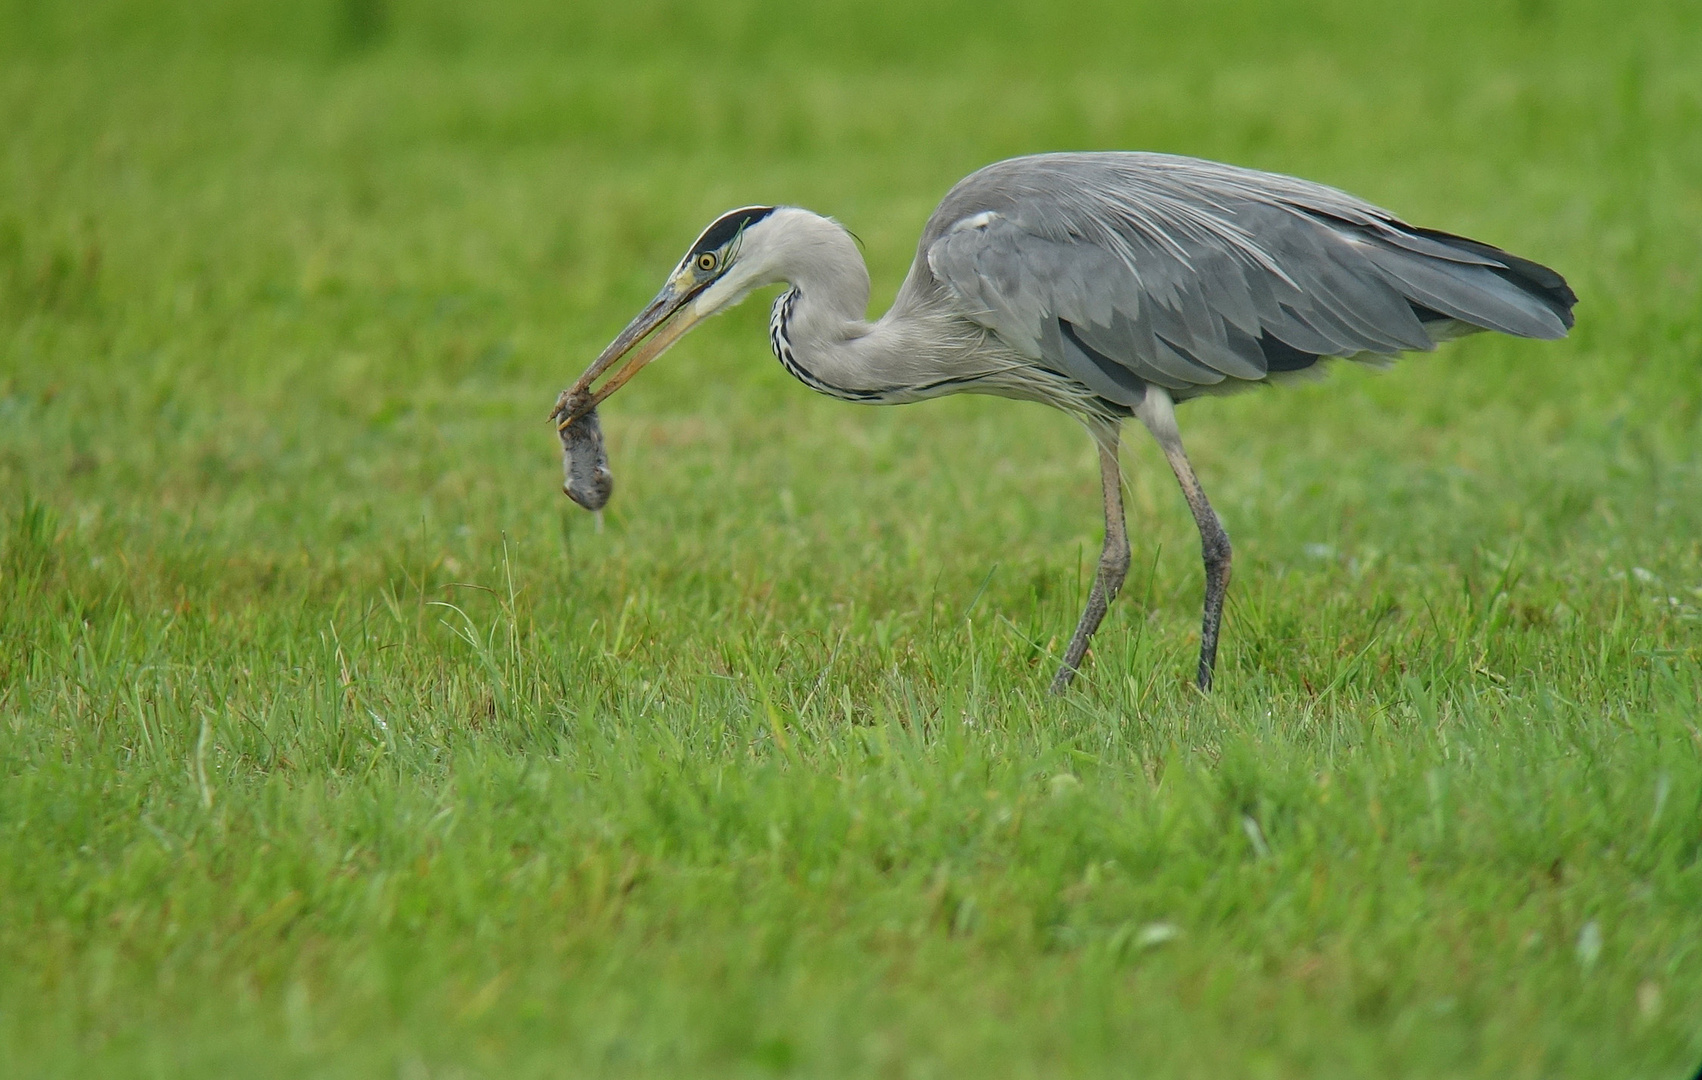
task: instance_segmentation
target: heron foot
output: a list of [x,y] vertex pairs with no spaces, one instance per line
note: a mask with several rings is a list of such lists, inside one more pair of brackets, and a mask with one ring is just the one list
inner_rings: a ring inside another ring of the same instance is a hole
[[1054,696],[1060,696],[1068,690],[1076,673],[1077,668],[1067,665],[1061,666],[1049,687],[1048,693]]

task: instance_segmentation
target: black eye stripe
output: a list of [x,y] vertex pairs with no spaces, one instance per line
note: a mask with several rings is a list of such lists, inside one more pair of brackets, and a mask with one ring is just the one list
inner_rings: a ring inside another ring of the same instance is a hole
[[775,208],[767,206],[741,208],[725,214],[710,225],[692,246],[690,254],[695,257],[703,253],[716,252],[741,231],[771,214]]

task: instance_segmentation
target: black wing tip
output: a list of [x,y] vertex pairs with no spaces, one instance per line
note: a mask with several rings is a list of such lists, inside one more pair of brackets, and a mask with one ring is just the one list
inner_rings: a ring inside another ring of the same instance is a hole
[[1547,266],[1512,254],[1495,246],[1447,232],[1411,226],[1401,223],[1400,227],[1416,235],[1500,264],[1496,271],[1502,277],[1543,302],[1569,331],[1576,324],[1573,309],[1578,301],[1577,295],[1560,273]]

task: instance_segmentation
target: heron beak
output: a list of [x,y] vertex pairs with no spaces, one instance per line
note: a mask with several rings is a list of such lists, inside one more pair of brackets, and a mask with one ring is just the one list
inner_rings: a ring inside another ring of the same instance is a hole
[[[658,357],[701,320],[702,316],[688,305],[702,287],[685,286],[677,279],[668,284],[610,344],[571,387],[561,395],[550,417],[558,421],[558,430],[564,428],[594,408],[633,377],[639,370]],[[627,362],[594,393],[589,392],[594,381],[630,352]]]

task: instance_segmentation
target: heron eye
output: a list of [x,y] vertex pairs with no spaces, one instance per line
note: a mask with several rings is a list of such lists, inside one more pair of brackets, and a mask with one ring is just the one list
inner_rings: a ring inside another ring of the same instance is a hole
[[704,271],[711,271],[715,269],[717,264],[716,256],[712,253],[703,253],[698,257],[697,262],[698,267]]

